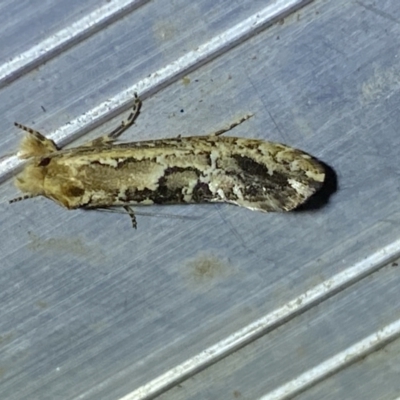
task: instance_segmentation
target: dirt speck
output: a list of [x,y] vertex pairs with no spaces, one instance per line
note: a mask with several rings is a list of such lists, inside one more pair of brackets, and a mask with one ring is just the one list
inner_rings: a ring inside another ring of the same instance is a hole
[[191,286],[198,288],[206,288],[219,282],[233,273],[234,269],[228,262],[214,255],[201,253],[194,258],[187,261],[182,270]]

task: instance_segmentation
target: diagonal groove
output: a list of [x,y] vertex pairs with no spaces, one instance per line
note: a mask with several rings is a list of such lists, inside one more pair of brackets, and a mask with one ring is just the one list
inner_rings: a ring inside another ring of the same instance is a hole
[[312,368],[266,395],[261,398],[261,400],[282,400],[290,398],[302,392],[326,378],[356,362],[362,358],[379,349],[400,336],[400,320],[397,320],[363,339],[341,352]]
[[70,25],[60,30],[26,51],[17,55],[7,62],[0,66],[0,88],[8,84],[52,58],[97,32],[113,22],[143,5],[150,0],[120,0],[107,3]]
[[[399,239],[359,262],[314,287],[290,301],[281,307],[266,315],[228,336],[219,342],[213,345],[123,397],[119,400],[148,400],[153,398],[177,384],[229,355],[291,319],[332,296],[370,274],[381,268],[398,256],[400,245]],[[266,397],[265,400],[282,399],[289,395],[288,391],[292,386],[295,393],[303,390],[307,387],[354,361],[392,340],[400,334],[400,322],[396,321],[333,357],[317,367],[296,378],[294,386],[292,381],[271,393],[274,397]]]

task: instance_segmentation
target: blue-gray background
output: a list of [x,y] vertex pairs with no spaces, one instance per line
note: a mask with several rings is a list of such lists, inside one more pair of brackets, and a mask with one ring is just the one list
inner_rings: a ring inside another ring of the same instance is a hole
[[[1,147],[0,280],[0,397],[10,399],[115,399],[132,393],[130,399],[143,399],[158,392],[162,399],[287,398],[273,391],[293,381],[292,396],[306,389],[299,399],[390,398],[399,393],[399,340],[379,343],[379,330],[394,329],[389,341],[399,336],[400,270],[391,260],[399,255],[400,210],[399,191],[400,110],[400,11],[396,1],[288,1],[174,0],[131,1],[3,1],[0,6],[0,83]],[[127,215],[65,210],[43,197],[10,205],[5,201],[18,195],[9,177],[17,166],[14,155],[23,134],[13,127],[14,120],[30,126],[62,143],[79,144],[108,131],[124,118],[135,89],[144,99],[141,117],[122,139],[128,141],[210,133],[251,112],[255,116],[229,134],[283,142],[307,151],[331,166],[337,174],[338,188],[323,208],[300,213],[262,214],[228,205],[153,207],[142,211],[176,214],[184,219],[138,216],[138,231],[133,231]],[[373,343],[346,365],[334,364],[303,388],[295,379],[306,371],[323,370],[324,362],[375,333],[380,350]],[[240,338],[240,331],[260,321],[261,330]],[[194,376],[168,391],[168,387],[189,376]],[[219,348],[222,358],[204,350]],[[265,19],[261,26],[251,24],[259,18]],[[317,292],[310,301],[308,295],[313,289]]]

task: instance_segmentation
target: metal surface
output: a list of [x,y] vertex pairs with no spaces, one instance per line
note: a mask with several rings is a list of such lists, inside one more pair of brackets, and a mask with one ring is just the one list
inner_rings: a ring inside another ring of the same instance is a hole
[[[176,399],[260,398],[264,400],[284,399],[294,395],[301,399],[368,399],[395,398],[400,392],[400,386],[398,381],[400,360],[399,346],[400,340],[391,341],[399,336],[400,324],[398,318],[400,313],[387,305],[398,303],[398,290],[400,283],[398,268],[400,259],[384,268],[338,293],[326,301],[296,317],[174,388],[159,397],[163,400]],[[363,323],[354,324],[355,315]]]
[[[1,204],[0,331],[0,394],[6,399],[55,399],[236,398],[284,399],[295,396],[299,398],[394,398],[398,393],[398,349],[400,317],[399,270],[392,261],[400,254],[399,229],[400,220],[398,151],[400,144],[399,84],[400,12],[395,2],[329,1],[161,1],[61,2],[2,2],[0,9],[0,110],[2,117]],[[8,205],[5,201],[17,195],[10,178],[21,165],[15,155],[21,135],[13,126],[14,120],[38,129],[61,144],[77,145],[111,129],[124,117],[136,90],[145,101],[137,124],[121,138],[126,141],[213,132],[251,111],[255,116],[235,129],[231,134],[283,142],[309,152],[333,168],[325,204],[302,212],[264,215],[227,205],[154,207],[142,211],[173,213],[186,219],[138,216],[138,230],[133,232],[127,215],[65,210],[43,198]]]

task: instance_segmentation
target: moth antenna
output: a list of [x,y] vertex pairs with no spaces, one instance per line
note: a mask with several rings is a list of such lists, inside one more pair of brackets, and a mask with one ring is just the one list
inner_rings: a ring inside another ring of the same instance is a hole
[[31,128],[21,124],[17,122],[14,122],[14,126],[15,126],[20,129],[24,131],[34,135],[38,137],[44,136],[39,132]]
[[9,204],[25,200],[35,197],[36,196],[30,195],[23,195],[25,196],[20,196],[9,200]]
[[19,128],[28,133],[21,142],[20,148],[18,156],[23,159],[38,156],[43,156],[49,153],[55,152],[59,150],[59,149],[53,141],[47,138],[38,131],[16,122],[15,121],[14,125]]

